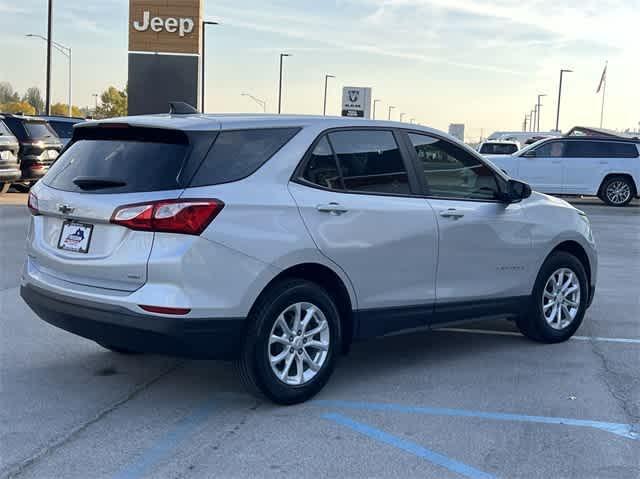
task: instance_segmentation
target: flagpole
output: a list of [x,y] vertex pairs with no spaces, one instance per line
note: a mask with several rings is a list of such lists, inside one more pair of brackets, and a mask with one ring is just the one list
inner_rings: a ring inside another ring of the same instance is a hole
[[607,80],[605,75],[605,78],[603,84],[602,100],[601,111],[600,124],[600,128],[603,128],[603,119],[604,111],[605,99]]

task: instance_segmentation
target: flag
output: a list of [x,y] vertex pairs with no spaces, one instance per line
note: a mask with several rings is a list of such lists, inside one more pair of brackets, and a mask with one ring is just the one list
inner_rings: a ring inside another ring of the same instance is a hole
[[608,62],[605,65],[600,81],[600,82],[596,91],[596,93],[599,93],[601,90],[603,86],[606,81],[606,77]]

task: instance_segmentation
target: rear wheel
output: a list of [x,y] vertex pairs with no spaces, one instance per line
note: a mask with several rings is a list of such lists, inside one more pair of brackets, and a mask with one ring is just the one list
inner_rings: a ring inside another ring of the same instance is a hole
[[236,363],[244,385],[253,393],[259,396],[263,395],[274,402],[281,404],[293,404],[305,401],[313,396],[323,388],[333,371],[341,339],[339,314],[333,298],[320,286],[308,281],[297,279],[289,279],[275,285],[260,298],[249,318],[250,324],[241,357]]
[[587,307],[589,290],[586,272],[581,262],[574,256],[566,252],[559,251],[552,254],[544,263],[538,275],[534,288],[530,308],[526,313],[517,318],[516,323],[523,335],[535,341],[546,343],[555,343],[568,340],[575,332],[582,322]]
[[630,203],[636,193],[635,190],[635,186],[629,178],[622,176],[616,176],[606,179],[601,188],[600,198],[607,204],[611,206],[625,206]]
[[7,182],[0,182],[0,195],[5,195],[3,194],[7,193],[11,186],[11,183]]

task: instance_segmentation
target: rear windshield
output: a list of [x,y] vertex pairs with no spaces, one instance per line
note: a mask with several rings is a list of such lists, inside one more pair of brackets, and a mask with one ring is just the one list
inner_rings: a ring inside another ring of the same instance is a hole
[[300,128],[273,128],[269,129],[256,129],[224,131],[219,134],[210,150],[192,181],[190,186],[206,186],[236,181],[251,175],[275,154],[279,150],[298,132]]
[[55,133],[47,123],[41,122],[23,122],[27,137],[31,139],[37,139],[46,138],[50,137],[55,136]]
[[43,180],[46,185],[60,190],[98,194],[103,193],[129,193],[176,189],[180,188],[179,175],[187,153],[188,145],[180,143],[176,144],[139,141],[81,139],[76,141],[65,151],[51,168]]
[[490,143],[486,143],[481,146],[480,153],[483,154],[499,154],[497,155],[506,154],[511,154],[517,151],[518,149],[517,145],[513,144]]
[[61,138],[71,138],[73,135],[73,123],[69,122],[55,121],[50,121],[49,123],[51,127],[55,130],[56,134]]

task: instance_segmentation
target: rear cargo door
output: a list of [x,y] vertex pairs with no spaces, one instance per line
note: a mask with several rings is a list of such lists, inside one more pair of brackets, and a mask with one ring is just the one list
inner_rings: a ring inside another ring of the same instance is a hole
[[147,275],[147,262],[154,240],[154,232],[135,231],[109,222],[114,212],[119,206],[179,197],[183,190],[182,176],[189,156],[193,149],[186,134],[171,130],[158,131],[142,128],[126,128],[107,131],[103,128],[86,129],[64,153],[41,182],[33,189],[40,214],[34,217],[28,253],[33,266],[56,278],[77,284],[123,291],[133,291],[145,283]]

